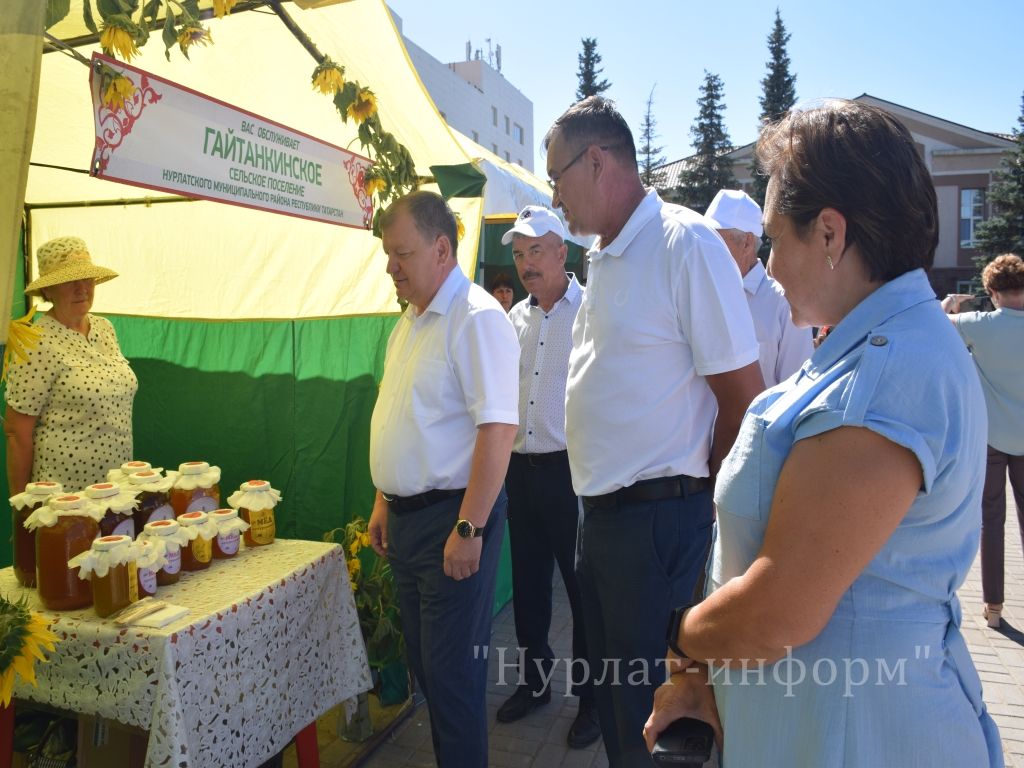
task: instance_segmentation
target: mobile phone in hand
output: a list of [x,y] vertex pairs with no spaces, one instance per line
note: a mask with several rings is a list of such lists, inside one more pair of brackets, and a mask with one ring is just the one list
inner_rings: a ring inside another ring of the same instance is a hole
[[667,766],[701,765],[710,759],[712,747],[714,743],[714,733],[711,725],[704,721],[692,718],[681,718],[670,723],[657,739],[651,754],[656,766]]

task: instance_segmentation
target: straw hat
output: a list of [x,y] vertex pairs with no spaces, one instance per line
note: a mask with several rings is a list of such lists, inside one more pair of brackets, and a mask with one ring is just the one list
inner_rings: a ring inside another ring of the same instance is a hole
[[26,295],[39,295],[40,289],[68,282],[89,278],[93,278],[97,284],[108,281],[118,276],[118,272],[93,264],[85,242],[81,238],[68,236],[51,239],[37,249],[37,259],[40,276],[25,288]]

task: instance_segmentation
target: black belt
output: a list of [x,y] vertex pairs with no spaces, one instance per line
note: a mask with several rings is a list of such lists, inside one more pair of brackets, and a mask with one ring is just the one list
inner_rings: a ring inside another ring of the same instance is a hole
[[710,487],[710,478],[697,478],[685,475],[680,475],[672,477],[651,479],[640,481],[632,485],[603,495],[582,497],[585,506],[603,509],[614,508],[624,504],[642,502],[653,502],[672,498],[687,497],[703,491]]
[[554,452],[534,454],[512,453],[512,457],[516,457],[530,466],[534,467],[564,463],[568,461],[566,449]]
[[453,490],[432,490],[412,496],[402,497],[389,494],[382,492],[382,496],[389,506],[390,510],[398,514],[402,514],[421,510],[448,499],[465,494],[465,489],[455,489]]

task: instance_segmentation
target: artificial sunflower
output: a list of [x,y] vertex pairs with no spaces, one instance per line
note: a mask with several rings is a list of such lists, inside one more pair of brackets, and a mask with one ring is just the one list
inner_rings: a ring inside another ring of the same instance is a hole
[[191,22],[185,24],[177,37],[180,49],[187,56],[188,49],[194,45],[202,45],[204,46],[213,42],[210,32],[197,23]]
[[121,76],[115,76],[108,84],[104,92],[102,100],[104,106],[112,110],[120,109],[124,107],[125,102],[129,100],[134,96],[136,89],[134,85],[127,77]]
[[216,17],[221,18],[230,13],[238,1],[239,0],[213,0],[213,9]]
[[16,676],[36,686],[34,666],[35,660],[47,661],[42,649],[53,651],[58,637],[49,630],[41,617],[30,611],[24,598],[15,603],[0,596],[0,704],[7,707],[10,703]]
[[354,586],[356,583],[361,570],[361,562],[358,557],[354,557],[347,560],[347,564],[350,578]]
[[106,19],[100,39],[100,44],[103,51],[110,56],[117,54],[127,62],[140,53],[138,49],[133,31],[129,26],[132,22],[124,20],[119,14]]
[[[371,196],[384,190],[387,186],[385,179],[372,167],[366,171],[363,185],[367,195]],[[367,541],[369,544],[369,534],[363,534]]]
[[332,96],[341,91],[345,84],[344,69],[332,61],[329,57],[325,57],[323,61],[315,69],[312,76],[312,84],[313,88],[323,94]]
[[348,116],[354,119],[358,125],[377,113],[377,109],[376,96],[369,88],[361,88],[358,92],[354,100],[349,105],[347,109]]
[[465,234],[465,226],[462,221],[461,217],[458,213],[454,213],[456,224],[456,229],[457,241],[461,241]]
[[28,360],[28,351],[36,346],[41,335],[40,329],[36,328],[31,322],[36,310],[33,305],[26,315],[10,322],[8,330],[8,339],[3,358],[3,369],[0,375],[0,381],[6,380],[10,366],[19,362]]

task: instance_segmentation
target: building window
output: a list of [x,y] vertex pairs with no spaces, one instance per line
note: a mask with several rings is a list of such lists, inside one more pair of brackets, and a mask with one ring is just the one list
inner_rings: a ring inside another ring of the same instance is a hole
[[513,128],[513,137],[515,141],[521,145],[525,144],[524,143],[524,132],[522,126],[515,124]]
[[492,143],[492,152],[497,155],[498,153],[498,148],[496,144]]
[[985,205],[985,189],[960,189],[960,221],[959,228],[961,248],[974,248],[976,244],[976,231],[979,224],[984,221]]
[[473,132],[472,130],[472,138],[474,142],[479,143],[479,136],[478,132],[474,130]]
[[510,118],[506,115],[504,119],[505,125],[505,131],[506,135],[509,135],[511,130],[510,125]]
[[498,124],[498,111],[496,107],[492,105],[492,124],[496,127]]
[[516,161],[519,165],[524,167],[526,166],[523,166],[523,162],[521,158],[520,158]]
[[507,162],[511,162],[510,153],[509,151],[505,151],[505,159]]

